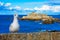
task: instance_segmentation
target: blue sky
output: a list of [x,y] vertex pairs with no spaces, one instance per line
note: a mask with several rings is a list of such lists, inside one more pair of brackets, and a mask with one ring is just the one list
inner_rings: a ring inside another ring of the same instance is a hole
[[0,0],[0,15],[14,15],[12,14],[17,13],[21,15],[27,15],[29,13],[33,12],[42,13],[50,15],[59,15],[60,13],[60,1],[58,0]]
[[40,2],[49,1],[51,0],[0,0],[1,2],[5,1],[3,2],[12,2],[10,3],[19,2]]

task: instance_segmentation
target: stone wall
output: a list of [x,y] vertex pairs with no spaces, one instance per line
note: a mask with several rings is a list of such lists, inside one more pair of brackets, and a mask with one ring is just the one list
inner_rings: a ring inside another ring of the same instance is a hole
[[0,34],[0,40],[60,40],[60,32],[38,32],[36,33],[14,33],[4,34]]

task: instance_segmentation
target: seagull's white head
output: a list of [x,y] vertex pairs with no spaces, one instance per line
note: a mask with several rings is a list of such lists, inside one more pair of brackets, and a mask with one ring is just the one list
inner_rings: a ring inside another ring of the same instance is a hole
[[14,14],[14,17],[18,18],[18,14]]

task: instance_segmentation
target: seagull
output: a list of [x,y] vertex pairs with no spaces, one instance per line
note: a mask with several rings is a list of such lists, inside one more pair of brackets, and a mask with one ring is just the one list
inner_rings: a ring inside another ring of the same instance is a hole
[[16,14],[14,14],[14,18],[13,21],[10,26],[9,29],[10,32],[18,32],[19,28],[19,25],[17,17],[18,19],[18,15]]

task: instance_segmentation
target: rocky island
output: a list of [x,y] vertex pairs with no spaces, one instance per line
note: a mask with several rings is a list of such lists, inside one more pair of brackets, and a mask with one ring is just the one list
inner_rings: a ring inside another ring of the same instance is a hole
[[45,14],[40,14],[33,12],[32,13],[27,15],[28,16],[23,16],[23,17],[19,19],[21,20],[42,20],[43,22],[41,23],[46,24],[50,24],[56,22],[60,22],[60,19],[56,18],[54,18],[51,16],[49,16]]

